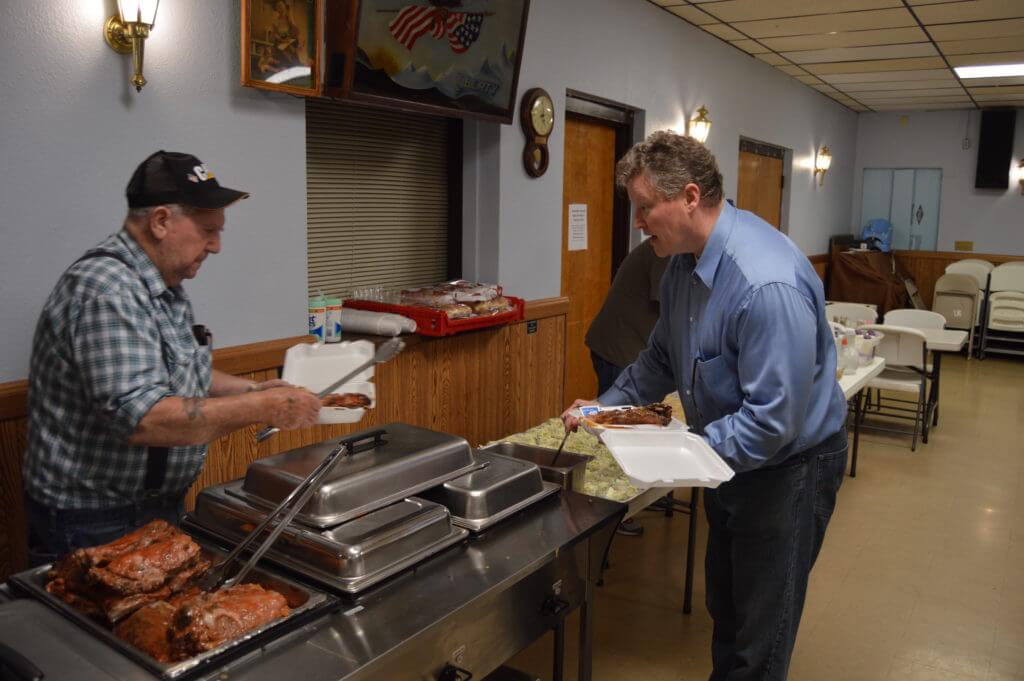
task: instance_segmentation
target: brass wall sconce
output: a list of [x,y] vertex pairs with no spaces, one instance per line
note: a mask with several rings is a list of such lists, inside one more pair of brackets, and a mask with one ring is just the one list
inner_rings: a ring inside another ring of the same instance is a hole
[[117,52],[122,54],[133,53],[133,75],[129,81],[139,92],[147,82],[143,75],[143,60],[144,44],[154,24],[159,0],[118,0],[119,15],[113,15],[106,22],[104,28],[104,37],[108,45]]
[[832,156],[827,146],[822,146],[815,157],[814,170],[814,175],[819,179],[819,186],[823,185],[824,176],[829,169],[832,161]]
[[698,110],[696,115],[689,121],[689,135],[703,144],[706,142],[711,126],[711,120],[707,117],[708,111],[703,105]]

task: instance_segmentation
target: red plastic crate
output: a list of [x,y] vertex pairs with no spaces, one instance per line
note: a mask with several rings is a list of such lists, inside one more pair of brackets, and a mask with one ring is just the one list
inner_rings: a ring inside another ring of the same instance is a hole
[[497,326],[512,322],[521,321],[525,318],[525,303],[523,299],[511,296],[504,296],[513,303],[513,310],[492,315],[479,316],[450,320],[444,311],[427,307],[411,306],[356,299],[344,300],[344,306],[357,309],[397,314],[413,319],[417,325],[416,333],[428,336],[445,336],[473,330]]

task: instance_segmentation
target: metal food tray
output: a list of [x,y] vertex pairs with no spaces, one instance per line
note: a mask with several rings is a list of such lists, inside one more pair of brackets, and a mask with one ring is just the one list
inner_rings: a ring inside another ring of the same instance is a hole
[[[443,506],[421,499],[409,498],[333,528],[314,529],[293,525],[285,529],[274,548],[264,558],[313,580],[327,588],[346,594],[356,594],[466,538],[467,530],[453,526],[450,514]],[[224,486],[204,490],[197,499],[196,511],[186,518],[186,526],[211,535],[226,542],[233,542],[244,536],[262,519],[264,513],[225,493]]]
[[586,479],[587,463],[594,457],[590,455],[574,453],[564,451],[559,454],[555,448],[530,445],[505,441],[492,444],[479,451],[484,452],[494,452],[504,456],[537,464],[544,480],[558,484],[564,489],[583,493]]
[[478,460],[484,464],[483,468],[446,482],[440,486],[422,493],[422,497],[446,506],[452,512],[452,523],[475,532],[480,532],[543,498],[555,493],[562,487],[557,484],[543,481],[540,470],[536,464],[488,452],[478,452]]
[[[338,602],[336,597],[261,568],[254,569],[245,581],[279,592],[285,597],[291,610],[288,616],[272,621],[222,645],[181,662],[167,663],[160,662],[115,636],[110,628],[87,616],[45,590],[52,563],[15,574],[8,581],[14,588],[52,608],[108,645],[161,678],[178,680],[195,677],[259,647],[268,641],[278,638],[315,618]],[[226,556],[226,550],[194,537],[203,550],[205,556],[215,560]]]
[[[296,518],[302,524],[317,528],[335,526],[479,468],[466,439],[401,423],[392,423],[378,429],[365,431],[348,436],[342,440],[351,443],[353,453],[342,458]],[[258,460],[249,465],[244,480],[226,485],[227,492],[260,509],[270,510],[293,490],[340,441],[332,439],[318,444],[300,448],[275,456]]]

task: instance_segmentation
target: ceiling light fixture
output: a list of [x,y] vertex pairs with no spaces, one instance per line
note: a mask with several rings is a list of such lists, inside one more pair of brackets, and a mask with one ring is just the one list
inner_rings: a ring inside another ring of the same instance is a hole
[[104,37],[108,45],[117,52],[122,54],[133,53],[133,75],[129,81],[139,92],[147,82],[143,75],[143,56],[144,44],[155,22],[159,0],[118,0],[118,15],[111,15],[104,26]]
[[1019,63],[1015,64],[988,65],[978,66],[967,66],[955,67],[954,70],[959,77],[968,79],[975,78],[1009,77],[1024,76],[1024,63]]
[[708,111],[703,105],[698,110],[696,116],[690,120],[689,127],[689,135],[703,144],[706,142],[711,126],[711,120],[707,117]]

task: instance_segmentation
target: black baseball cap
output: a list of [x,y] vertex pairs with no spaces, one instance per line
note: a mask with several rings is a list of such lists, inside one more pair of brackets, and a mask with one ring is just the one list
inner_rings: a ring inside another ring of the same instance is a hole
[[241,199],[247,198],[249,193],[221,186],[212,172],[197,158],[190,154],[160,150],[152,154],[137,167],[128,184],[126,192],[129,208],[140,208],[173,203],[207,209],[223,208]]

